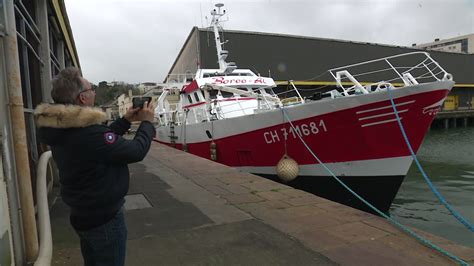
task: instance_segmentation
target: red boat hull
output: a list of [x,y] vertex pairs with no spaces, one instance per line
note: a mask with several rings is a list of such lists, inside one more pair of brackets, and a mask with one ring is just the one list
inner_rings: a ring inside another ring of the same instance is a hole
[[[298,137],[299,133],[311,149],[334,173],[382,210],[387,211],[400,186],[412,162],[410,154],[399,127],[389,99],[386,93],[374,95],[361,95],[346,99],[308,103],[285,108],[285,111],[292,121],[295,128],[291,127],[281,110],[276,110],[263,114],[257,114],[196,125],[176,129],[178,138],[175,143],[171,142],[167,129],[158,127],[157,141],[181,149],[187,144],[188,152],[204,158],[211,159],[211,141],[216,144],[217,162],[257,174],[276,179],[276,165],[285,153],[298,163],[300,169],[299,176],[289,184],[307,190],[317,190],[317,194],[354,206],[355,201],[340,185],[333,182],[333,178],[317,162]],[[452,82],[435,82],[427,86],[421,85],[414,88],[394,89],[393,96],[401,121],[414,151],[417,152],[436,114],[452,86]]]

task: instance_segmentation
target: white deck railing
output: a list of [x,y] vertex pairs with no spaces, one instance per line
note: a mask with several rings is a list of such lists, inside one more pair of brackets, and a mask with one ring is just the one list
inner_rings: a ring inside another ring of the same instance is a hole
[[[337,85],[342,91],[338,96],[347,96],[353,94],[366,94],[376,91],[383,90],[388,86],[409,86],[427,82],[443,80],[452,80],[452,75],[447,72],[434,60],[425,52],[413,52],[407,53],[349,65],[335,68],[328,70],[335,80]],[[336,92],[332,92],[332,96],[339,94]]]

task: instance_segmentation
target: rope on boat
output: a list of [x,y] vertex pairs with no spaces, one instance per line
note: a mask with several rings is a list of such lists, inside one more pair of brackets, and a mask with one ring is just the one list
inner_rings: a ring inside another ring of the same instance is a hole
[[427,175],[419,162],[416,155],[413,150],[408,138],[405,130],[403,126],[393,99],[391,92],[390,86],[387,86],[387,90],[394,113],[395,113],[398,124],[410,153],[418,168],[425,180],[428,185],[432,191],[436,196],[441,203],[446,207],[457,220],[465,226],[472,232],[474,232],[474,226],[451,206],[436,188]]
[[[390,217],[367,201],[361,196],[354,191],[335,175],[319,158],[311,149],[300,134],[296,134],[306,148],[317,161],[330,175],[348,191],[378,214],[383,217],[406,233],[412,236],[424,245],[433,249],[450,258],[455,261],[461,265],[466,266],[470,266],[465,261],[445,250],[419,235],[407,227]],[[297,131],[286,111],[282,106],[281,108],[283,113],[290,124],[293,130]]]

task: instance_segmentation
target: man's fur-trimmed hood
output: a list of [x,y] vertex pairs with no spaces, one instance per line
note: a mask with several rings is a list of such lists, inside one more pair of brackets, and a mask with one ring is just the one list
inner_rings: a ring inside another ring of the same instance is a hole
[[60,128],[64,129],[69,128],[80,128],[98,124],[101,124],[106,121],[106,113],[99,108],[74,105],[52,104],[39,104],[35,110],[36,126],[39,128],[45,127],[50,128]]

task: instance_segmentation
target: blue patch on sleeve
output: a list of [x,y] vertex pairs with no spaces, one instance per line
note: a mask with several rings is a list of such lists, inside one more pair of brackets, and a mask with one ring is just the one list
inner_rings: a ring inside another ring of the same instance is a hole
[[117,140],[117,136],[112,132],[107,132],[105,133],[104,134],[104,138],[106,143],[108,144],[112,144]]

